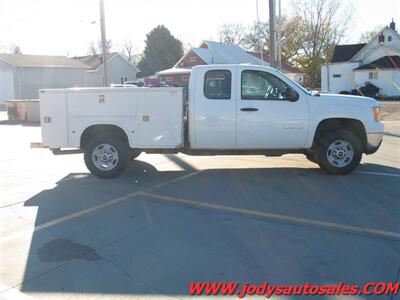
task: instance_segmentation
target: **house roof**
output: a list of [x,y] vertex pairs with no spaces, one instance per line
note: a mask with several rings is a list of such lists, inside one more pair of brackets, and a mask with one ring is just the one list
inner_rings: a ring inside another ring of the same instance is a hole
[[354,56],[367,44],[364,43],[360,43],[362,44],[356,44],[338,45],[335,47],[332,59],[332,63],[342,62],[346,62],[348,61]]
[[59,56],[37,55],[1,54],[0,55],[0,60],[4,61],[12,65],[20,67],[59,67],[82,68],[87,68],[87,66],[81,62],[72,59],[65,56]]
[[211,51],[205,48],[192,48],[189,50],[191,50],[201,58],[204,62],[208,64],[212,63],[213,59]]
[[203,50],[209,50],[212,55],[213,61],[206,63],[221,64],[232,64],[230,63],[236,64],[241,63],[260,64],[260,60],[257,58],[251,55],[245,51],[240,47],[238,45],[228,44],[218,42],[210,41],[202,41],[207,44],[208,48]]
[[[100,55],[86,55],[88,56],[74,57],[74,59],[79,61],[88,66],[91,70],[95,70],[96,69],[100,66],[102,65],[102,56]],[[113,56],[117,53],[115,52],[111,53],[108,53],[107,56],[107,61]]]
[[[102,66],[102,56],[100,55],[86,55],[88,56],[74,57],[75,60],[79,61],[89,67],[90,70],[96,70],[100,67]],[[123,55],[117,52],[107,53],[107,62],[108,62],[114,57],[118,55],[119,56],[123,59],[129,64],[135,68],[139,71],[140,71],[135,65],[131,64],[127,58]]]
[[[284,71],[284,73],[288,73],[303,74],[303,72],[293,67],[287,63],[282,61],[282,71]],[[263,60],[267,63],[269,64],[269,53],[267,52],[263,52]],[[261,55],[259,52],[247,51],[247,53],[248,53],[260,59],[261,59]]]
[[400,56],[384,56],[368,64],[359,67],[354,69],[355,70],[360,70],[377,69],[375,68],[384,69],[399,69],[400,67]]
[[[239,46],[231,44],[227,44],[219,42],[209,41],[203,41],[201,45],[206,44],[207,48],[200,47],[198,48],[192,48],[188,51],[185,54],[175,65],[173,69],[163,70],[166,71],[174,71],[179,68],[179,65],[186,55],[192,51],[196,54],[207,64],[240,64],[247,63],[257,65],[261,65],[265,63],[260,59],[259,53],[244,50]],[[283,62],[282,64],[284,72],[289,73],[303,73],[288,64]],[[268,63],[268,59],[264,58],[264,61]]]
[[[260,64],[260,60],[249,54],[237,45],[227,44],[211,41],[203,41],[207,46],[209,48],[192,48],[190,49],[198,55],[205,63],[210,64],[232,64],[241,63]],[[173,66],[178,67],[180,63],[189,51]]]

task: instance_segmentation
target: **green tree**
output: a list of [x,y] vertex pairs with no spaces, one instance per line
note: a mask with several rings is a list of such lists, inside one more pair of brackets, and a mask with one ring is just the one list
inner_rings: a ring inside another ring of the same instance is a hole
[[147,76],[161,70],[171,68],[183,55],[183,47],[181,41],[173,36],[167,28],[163,25],[159,25],[148,33],[146,36],[145,47],[142,57],[138,64],[138,67],[141,71],[141,76]]

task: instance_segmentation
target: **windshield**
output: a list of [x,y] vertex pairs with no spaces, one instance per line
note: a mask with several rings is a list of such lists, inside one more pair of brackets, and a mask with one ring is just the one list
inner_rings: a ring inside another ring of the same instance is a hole
[[313,94],[312,93],[311,91],[307,89],[297,82],[288,77],[287,75],[282,72],[278,70],[278,72],[286,78],[291,82],[293,83],[304,92],[309,95]]

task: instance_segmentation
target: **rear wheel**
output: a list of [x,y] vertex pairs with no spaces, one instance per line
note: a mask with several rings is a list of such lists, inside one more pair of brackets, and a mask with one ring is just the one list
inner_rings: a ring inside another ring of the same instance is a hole
[[318,144],[316,145],[315,158],[320,167],[328,173],[331,174],[347,174],[354,170],[358,165],[362,156],[362,146],[360,141],[352,132],[344,130],[337,130],[335,131],[325,133],[319,140]]
[[128,145],[121,138],[113,136],[94,136],[87,144],[84,150],[84,160],[87,167],[93,175],[103,178],[111,178],[116,176],[122,172],[126,168],[128,161]]

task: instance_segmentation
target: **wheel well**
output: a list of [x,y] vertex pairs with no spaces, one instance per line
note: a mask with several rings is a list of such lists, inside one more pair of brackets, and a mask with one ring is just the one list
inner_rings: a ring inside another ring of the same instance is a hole
[[86,145],[90,139],[97,135],[105,135],[118,136],[122,138],[129,145],[129,141],[127,135],[123,129],[118,126],[114,125],[92,125],[85,129],[81,136],[80,143],[80,147],[81,149],[85,148]]
[[326,132],[338,129],[345,129],[350,131],[355,134],[356,137],[360,139],[364,153],[367,148],[367,140],[365,128],[361,121],[355,119],[343,118],[332,118],[330,119],[325,119],[319,123],[315,133],[313,143],[313,147],[317,143],[320,137]]

